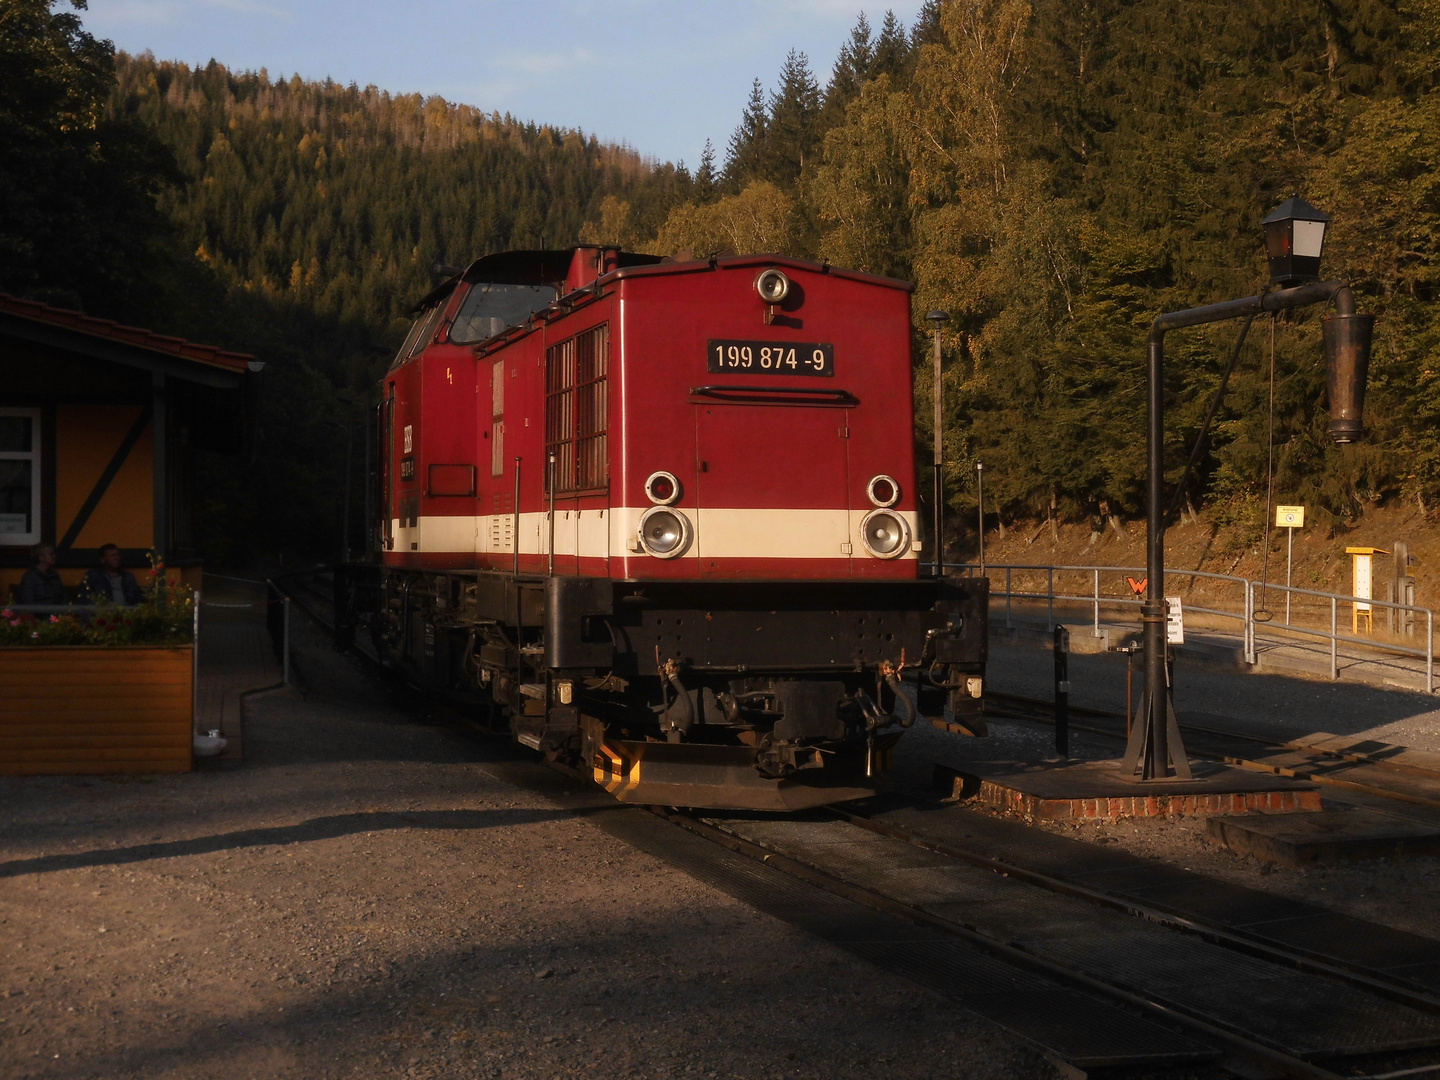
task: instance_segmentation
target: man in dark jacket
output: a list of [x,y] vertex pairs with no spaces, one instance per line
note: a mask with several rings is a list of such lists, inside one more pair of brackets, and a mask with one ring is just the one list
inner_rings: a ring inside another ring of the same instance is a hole
[[100,565],[90,570],[82,583],[81,591],[84,598],[93,603],[113,603],[119,606],[132,606],[142,602],[143,594],[134,576],[121,568],[122,557],[119,547],[114,544],[105,544],[100,549]]
[[55,547],[41,543],[32,548],[34,566],[23,575],[17,591],[17,603],[24,605],[63,605],[68,603],[65,588],[59,574],[53,569],[56,561]]

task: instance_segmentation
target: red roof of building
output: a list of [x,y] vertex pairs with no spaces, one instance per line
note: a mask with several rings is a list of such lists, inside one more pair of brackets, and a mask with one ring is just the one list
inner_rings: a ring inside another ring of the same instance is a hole
[[158,334],[146,329],[122,325],[112,320],[87,316],[82,313],[20,298],[0,291],[0,311],[46,324],[67,328],[79,333],[111,341],[121,342],[162,354],[243,373],[254,355],[225,350],[188,341],[182,338]]

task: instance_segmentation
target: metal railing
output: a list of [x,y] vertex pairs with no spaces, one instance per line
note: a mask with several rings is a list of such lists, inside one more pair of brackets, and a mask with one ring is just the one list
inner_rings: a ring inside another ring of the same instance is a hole
[[276,656],[282,666],[282,685],[288,687],[290,683],[290,619],[291,599],[271,580],[267,579],[266,624]]
[[[1425,659],[1426,692],[1434,694],[1434,617],[1433,610],[1416,605],[1337,594],[1291,586],[1267,585],[1266,589],[1292,596],[1314,597],[1329,603],[1329,631],[1294,624],[1290,621],[1261,623],[1274,629],[1328,640],[1330,644],[1330,677],[1338,680],[1338,645],[1342,641],[1389,653]],[[1339,632],[1338,610],[1341,603],[1369,605],[1370,609],[1382,608],[1395,612],[1409,612],[1416,615],[1424,614],[1426,623],[1424,648],[1406,646]],[[1256,620],[1253,602],[1255,585],[1252,581],[1250,590],[1249,619],[1252,642]]]
[[[1424,659],[1426,692],[1434,694],[1434,611],[1422,606],[1254,581],[1243,577],[1196,570],[1166,568],[1166,582],[1197,578],[1218,582],[1238,590],[1238,610],[1187,603],[1187,611],[1239,624],[1244,662],[1252,665],[1258,662],[1257,627],[1328,641],[1331,679],[1339,679],[1339,644],[1343,642],[1390,654]],[[991,589],[991,603],[1003,598],[1006,628],[1013,627],[1014,601],[1045,602],[1047,632],[1056,625],[1055,603],[1082,604],[1091,608],[1093,634],[1101,637],[1101,608],[1139,608],[1144,601],[1126,584],[1126,593],[1102,591],[1102,575],[1145,576],[1144,567],[1044,564],[985,564],[985,577],[1004,575],[1004,589]],[[1340,632],[1340,605],[1368,605],[1370,610],[1379,609],[1425,616],[1424,648]],[[1318,602],[1320,626],[1298,623],[1289,617],[1281,623],[1261,616],[1270,614],[1256,605],[1256,597],[1271,592]],[[1088,578],[1087,592],[1065,592],[1056,590],[1056,576],[1079,575]],[[1045,575],[1044,590],[1016,588],[1015,576]],[[943,564],[945,571],[977,572],[978,563]]]

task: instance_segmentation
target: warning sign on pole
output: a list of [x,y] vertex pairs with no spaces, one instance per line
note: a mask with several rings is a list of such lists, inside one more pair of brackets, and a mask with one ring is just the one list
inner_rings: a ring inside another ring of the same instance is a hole
[[1177,645],[1184,644],[1184,624],[1181,597],[1167,597],[1167,643]]

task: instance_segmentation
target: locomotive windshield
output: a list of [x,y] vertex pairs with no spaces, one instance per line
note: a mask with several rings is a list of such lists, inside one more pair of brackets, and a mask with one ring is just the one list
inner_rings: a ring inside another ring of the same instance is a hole
[[450,330],[449,340],[454,343],[467,344],[483,341],[522,321],[554,300],[559,295],[555,287],[476,282],[466,296]]

